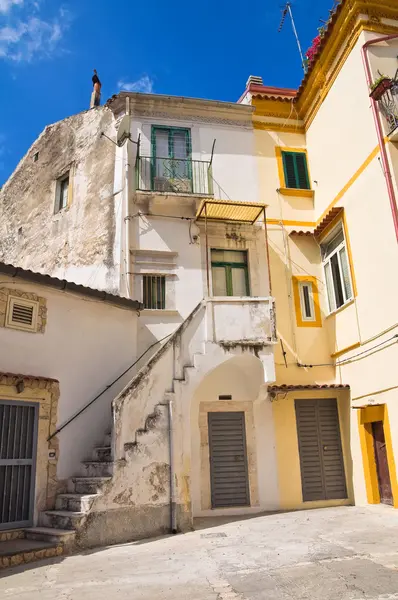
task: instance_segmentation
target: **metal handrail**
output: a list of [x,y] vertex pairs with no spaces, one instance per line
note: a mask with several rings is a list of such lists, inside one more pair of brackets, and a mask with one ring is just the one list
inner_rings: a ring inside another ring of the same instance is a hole
[[155,191],[182,194],[189,194],[213,196],[213,189],[212,164],[208,161],[175,158],[171,157],[158,157],[140,156],[137,161],[136,168],[136,189],[143,191]]

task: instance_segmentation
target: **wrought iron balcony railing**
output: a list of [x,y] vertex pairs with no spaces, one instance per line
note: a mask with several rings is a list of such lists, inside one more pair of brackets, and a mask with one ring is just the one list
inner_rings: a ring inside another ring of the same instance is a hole
[[378,88],[371,93],[380,92],[373,97],[378,103],[381,112],[386,119],[388,126],[389,134],[393,132],[398,126],[398,80],[394,79],[395,80],[387,80],[389,83],[380,90]]
[[213,196],[213,183],[211,162],[198,160],[169,158],[149,157],[138,157],[136,164],[136,190],[149,191],[169,192],[180,194],[192,194]]

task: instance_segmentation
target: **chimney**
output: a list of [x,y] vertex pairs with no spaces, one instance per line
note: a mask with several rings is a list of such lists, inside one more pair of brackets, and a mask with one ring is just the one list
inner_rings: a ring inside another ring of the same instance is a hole
[[247,79],[246,87],[249,87],[251,83],[252,84],[261,86],[265,85],[263,83],[263,80],[261,76],[256,76],[250,75],[248,81]]

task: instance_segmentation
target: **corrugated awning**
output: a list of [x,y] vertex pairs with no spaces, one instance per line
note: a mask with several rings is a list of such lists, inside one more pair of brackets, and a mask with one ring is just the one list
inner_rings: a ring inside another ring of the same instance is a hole
[[204,219],[211,220],[237,222],[254,224],[262,214],[267,205],[263,204],[258,204],[247,202],[239,202],[227,200],[213,200],[203,199],[197,212],[196,217],[198,219]]

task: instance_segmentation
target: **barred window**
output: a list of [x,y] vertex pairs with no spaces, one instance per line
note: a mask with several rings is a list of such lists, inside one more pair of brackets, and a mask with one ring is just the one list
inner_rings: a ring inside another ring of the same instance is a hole
[[165,292],[166,286],[166,277],[163,275],[143,275],[143,302],[145,309],[166,309],[166,296]]

